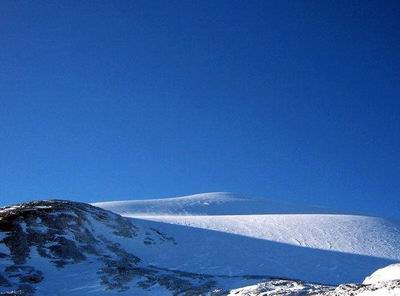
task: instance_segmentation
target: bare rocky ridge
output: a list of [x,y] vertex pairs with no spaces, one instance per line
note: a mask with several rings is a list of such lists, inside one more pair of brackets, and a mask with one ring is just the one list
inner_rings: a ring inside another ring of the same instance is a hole
[[[384,289],[392,290],[399,287],[398,281],[368,285],[345,285],[334,287],[296,281],[256,276],[215,276],[161,268],[145,261],[120,243],[120,239],[128,240],[130,245],[146,248],[164,245],[174,247],[177,243],[173,237],[155,228],[135,225],[135,220],[125,218],[115,213],[82,203],[58,200],[25,203],[0,209],[0,295],[45,295],[43,285],[50,273],[56,273],[61,279],[68,267],[83,264],[91,279],[98,284],[100,293],[137,294],[130,291],[141,291],[139,295],[159,295],[160,288],[166,293],[162,295],[310,295],[325,295],[329,296],[356,295],[364,291]],[[246,287],[232,290],[226,282],[243,282]],[[70,295],[61,291],[59,295]]]

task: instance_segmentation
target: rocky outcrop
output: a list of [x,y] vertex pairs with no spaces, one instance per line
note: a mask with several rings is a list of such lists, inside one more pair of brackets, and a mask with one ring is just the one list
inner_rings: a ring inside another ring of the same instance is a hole
[[[108,289],[126,290],[124,285],[136,277],[148,274],[152,277],[153,273],[139,266],[141,259],[123,249],[119,244],[109,239],[112,235],[127,238],[136,238],[139,229],[129,220],[118,215],[87,204],[60,200],[25,203],[20,205],[0,209],[0,243],[4,246],[0,249],[6,252],[0,252],[0,287],[2,287],[2,293],[18,293],[28,295],[33,293],[36,285],[42,281],[44,276],[39,266],[31,263],[35,261],[35,256],[46,260],[51,264],[60,269],[67,265],[86,261],[89,257],[101,264],[97,272],[100,282]],[[154,229],[149,229],[142,244],[151,239],[154,244],[159,241],[175,243],[173,239]]]

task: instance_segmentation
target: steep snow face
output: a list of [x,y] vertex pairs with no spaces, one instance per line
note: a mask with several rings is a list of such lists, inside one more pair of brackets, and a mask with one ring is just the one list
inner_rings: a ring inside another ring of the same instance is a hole
[[206,193],[180,197],[159,199],[117,201],[93,203],[93,205],[124,215],[132,215],[136,216],[145,215],[229,215],[260,214],[289,214],[299,213],[303,214],[308,213],[336,213],[335,211],[317,206],[303,206],[294,204],[277,202],[272,200],[258,199],[249,198],[238,194],[223,192],[216,192],[212,193]]
[[174,236],[178,244],[174,249],[165,248],[162,253],[155,252],[151,258],[161,266],[169,266],[181,270],[204,273],[237,275],[248,274],[267,275],[333,284],[361,281],[378,268],[400,261],[400,223],[382,218],[339,214],[329,210],[316,207],[307,207],[249,198],[229,193],[209,193],[177,198],[100,203],[96,205],[135,219],[136,223],[153,223],[154,227]]
[[399,280],[400,282],[400,264],[392,264],[392,265],[382,268],[376,271],[370,276],[365,279],[363,283],[364,284],[374,284],[379,282],[388,281]]

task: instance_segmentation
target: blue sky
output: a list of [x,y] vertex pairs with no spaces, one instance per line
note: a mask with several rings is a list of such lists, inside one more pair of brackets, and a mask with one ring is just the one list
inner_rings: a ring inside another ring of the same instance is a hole
[[400,218],[400,4],[395,1],[45,1],[1,1],[0,10],[0,205],[35,199],[57,198],[91,201],[174,196],[213,191],[229,191],[286,201],[317,204]]

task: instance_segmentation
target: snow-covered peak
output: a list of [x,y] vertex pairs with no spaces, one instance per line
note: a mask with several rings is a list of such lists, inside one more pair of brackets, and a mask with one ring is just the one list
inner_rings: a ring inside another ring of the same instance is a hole
[[400,280],[400,263],[396,264],[393,264],[383,268],[379,269],[369,276],[363,281],[363,284],[374,284],[380,282],[387,281]]

